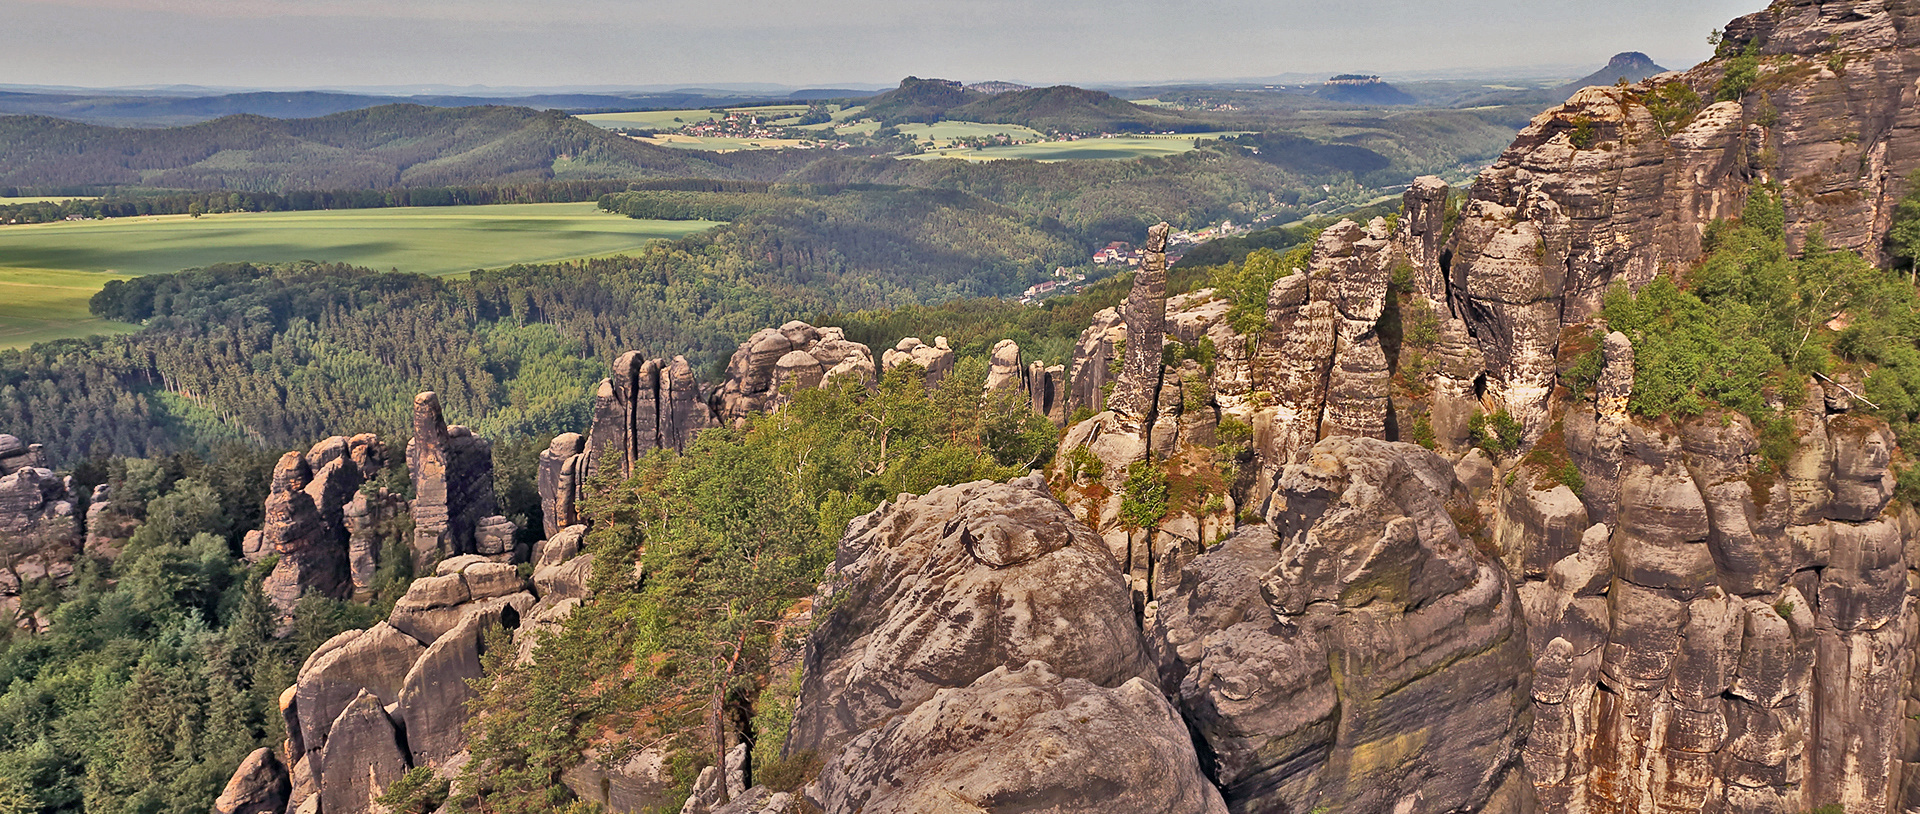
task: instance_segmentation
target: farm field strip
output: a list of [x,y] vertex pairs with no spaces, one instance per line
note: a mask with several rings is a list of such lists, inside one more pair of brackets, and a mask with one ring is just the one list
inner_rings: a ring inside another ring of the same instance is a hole
[[599,211],[593,202],[481,206],[220,214],[201,217],[161,216],[0,227],[0,348],[19,347],[50,339],[131,329],[91,318],[86,301],[109,280],[228,262],[286,262],[306,259],[442,276],[523,263],[553,262],[634,252],[655,239],[673,239],[717,225],[707,221],[641,221]]
[[1122,160],[1153,156],[1175,155],[1193,150],[1195,139],[1214,139],[1237,134],[1222,132],[1190,134],[1142,136],[1119,136],[1108,138],[1087,138],[1074,141],[1058,141],[977,148],[959,147],[934,149],[908,158],[923,160],[946,158],[971,160],[1029,159],[1041,161],[1090,160]]

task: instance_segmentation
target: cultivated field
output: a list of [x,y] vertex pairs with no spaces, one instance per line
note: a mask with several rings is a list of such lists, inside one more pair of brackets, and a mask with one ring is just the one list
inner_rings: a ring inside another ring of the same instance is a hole
[[796,139],[689,136],[678,134],[666,134],[637,140],[672,148],[726,152],[740,150],[774,149],[796,147],[806,142]]
[[[605,129],[632,128],[669,130],[721,118],[721,114],[715,113],[709,109],[647,111],[579,114],[577,118]],[[728,108],[728,112],[747,112],[759,115],[765,120],[797,119],[809,109],[804,105],[773,105],[752,107]]]
[[90,196],[18,196],[14,197],[0,196],[0,205],[58,202],[72,200],[90,199]]
[[280,262],[309,259],[428,274],[459,274],[475,269],[611,255],[634,251],[656,239],[671,239],[711,227],[713,222],[640,221],[598,211],[592,202],[484,206],[223,214],[200,217],[163,216],[0,227],[0,347],[20,347],[39,341],[127,329],[89,317],[86,300],[108,280],[232,261]]
[[1109,138],[1089,138],[1076,141],[1060,141],[981,148],[952,148],[936,149],[910,157],[917,159],[953,158],[971,160],[1028,159],[1043,161],[1089,160],[1119,160],[1179,154],[1193,150],[1195,139],[1221,138],[1232,133],[1203,133],[1160,136],[1120,136]]

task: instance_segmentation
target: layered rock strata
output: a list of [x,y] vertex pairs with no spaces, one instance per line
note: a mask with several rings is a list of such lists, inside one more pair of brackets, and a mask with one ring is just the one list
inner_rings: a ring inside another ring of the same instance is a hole
[[1148,632],[1164,691],[1176,699],[1233,811],[1528,811],[1532,789],[1520,764],[1529,695],[1527,644],[1517,596],[1504,570],[1460,535],[1448,514],[1449,503],[1466,499],[1447,461],[1417,446],[1333,436],[1315,445],[1303,461],[1285,467],[1266,525],[1249,526],[1182,569],[1177,584],[1163,596]]
[[[1920,165],[1920,109],[1911,104],[1920,66],[1911,56],[1920,36],[1914,8],[1880,0],[1782,0],[1727,25],[1719,57],[1683,73],[1657,76],[1632,86],[1581,89],[1566,104],[1538,115],[1494,165],[1479,176],[1461,212],[1448,278],[1454,314],[1469,321],[1487,359],[1489,391],[1536,434],[1544,430],[1553,374],[1552,355],[1562,326],[1581,322],[1597,311],[1603,293],[1616,282],[1638,288],[1666,267],[1684,268],[1699,258],[1706,224],[1739,213],[1752,182],[1781,183],[1790,245],[1818,223],[1830,244],[1878,256],[1908,176]],[[1751,49],[1759,60],[1751,81],[1730,85],[1724,81],[1734,58]],[[1686,116],[1672,115],[1673,100],[1685,94],[1712,102]],[[1722,89],[1739,97],[1714,101]]]

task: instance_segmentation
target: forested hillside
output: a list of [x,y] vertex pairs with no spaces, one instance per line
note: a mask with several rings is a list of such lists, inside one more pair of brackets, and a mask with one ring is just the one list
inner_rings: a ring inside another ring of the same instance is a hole
[[728,171],[696,153],[675,151],[623,138],[561,113],[506,107],[434,108],[412,105],[388,105],[315,118],[284,120],[243,114],[179,128],[141,129],[102,127],[37,116],[0,116],[0,186],[69,188],[119,186],[176,189],[217,189],[253,192],[461,185],[554,179],[707,175],[727,177]]

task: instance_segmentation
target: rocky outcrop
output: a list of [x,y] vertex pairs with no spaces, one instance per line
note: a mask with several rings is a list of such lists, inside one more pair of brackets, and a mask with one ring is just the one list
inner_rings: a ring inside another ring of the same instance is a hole
[[[506,559],[515,552],[482,551],[484,538],[489,549],[499,549],[497,505],[494,492],[491,444],[462,425],[447,425],[436,393],[428,392],[417,395],[413,410],[413,436],[407,445],[407,463],[415,490],[410,510],[414,525],[412,552],[416,566],[422,568],[440,558],[479,553]],[[481,535],[483,528],[492,534]]]
[[851,380],[872,384],[878,373],[869,347],[847,340],[840,328],[818,328],[796,320],[777,328],[763,329],[750,337],[732,356],[727,367],[725,384],[709,400],[714,413],[723,424],[740,424],[749,414],[769,411],[779,406],[783,387],[813,388],[829,381]]
[[12,435],[0,434],[0,606],[9,617],[19,609],[18,595],[24,583],[42,579],[62,581],[72,574],[75,560],[81,553],[84,540],[71,476],[59,476],[46,467],[45,456],[40,444],[28,445]]
[[928,388],[936,386],[953,368],[956,353],[949,347],[946,337],[935,337],[931,345],[923,343],[918,337],[903,338],[894,348],[884,351],[881,358],[883,371],[890,371],[909,363],[923,369]]
[[1531,792],[1520,765],[1528,699],[1527,649],[1517,597],[1505,572],[1462,536],[1448,515],[1448,505],[1464,498],[1447,461],[1414,445],[1337,436],[1315,444],[1305,461],[1287,466],[1274,497],[1269,526],[1251,526],[1184,567],[1177,587],[1164,596],[1148,632],[1164,689],[1176,699],[1233,811],[1365,811],[1428,810],[1526,811]]
[[594,418],[583,448],[569,454],[585,454],[576,467],[575,480],[581,473],[590,474],[607,460],[617,461],[621,472],[629,471],[632,463],[648,453],[658,449],[684,450],[700,430],[718,425],[712,410],[708,407],[709,390],[696,380],[690,363],[681,355],[669,360],[647,359],[637,351],[630,351],[615,359],[611,377],[600,382],[594,400]]
[[[1534,119],[1498,161],[1478,178],[1462,211],[1451,263],[1450,292],[1456,315],[1470,322],[1488,361],[1488,390],[1537,434],[1545,429],[1546,402],[1552,390],[1553,351],[1562,326],[1584,321],[1598,309],[1603,293],[1613,284],[1644,285],[1664,266],[1684,268],[1700,256],[1702,231],[1711,220],[1737,214],[1753,181],[1781,182],[1791,244],[1818,223],[1831,245],[1878,254],[1908,175],[1920,166],[1920,117],[1910,99],[1920,68],[1910,57],[1920,26],[1911,7],[1877,0],[1783,0],[1728,25],[1719,57],[1682,74],[1664,74],[1628,87],[1590,87]],[[1750,47],[1761,57],[1756,76],[1739,98],[1707,105],[1689,118],[1660,118],[1648,106],[1674,97],[1669,85],[1686,85],[1687,93],[1712,101],[1733,58]]]
[[261,587],[287,624],[295,604],[309,591],[342,600],[370,589],[384,537],[400,511],[400,501],[382,488],[362,489],[389,465],[387,450],[375,435],[366,434],[350,437],[335,436],[315,444],[307,453],[288,452],[276,463],[264,508],[264,525],[246,536],[242,554],[252,562],[275,556],[275,565]]
[[[287,725],[291,788],[282,799],[283,807],[247,810],[295,811],[316,803],[325,811],[373,811],[371,800],[408,769],[424,766],[448,772],[466,760],[464,728],[469,716],[466,706],[476,693],[468,681],[482,677],[482,659],[495,631],[515,632],[544,610],[514,566],[474,554],[441,561],[433,574],[416,579],[384,623],[335,636],[310,655],[280,702]],[[260,769],[252,760],[237,771],[228,788],[257,788]]]
[[285,809],[291,786],[286,769],[270,748],[263,747],[251,753],[241,764],[215,801],[212,809],[215,814],[277,814]]
[[815,753],[827,761],[818,783],[805,791],[826,812],[941,810],[960,800],[972,810],[1127,811],[1224,811],[1176,714],[1146,679],[1152,672],[1139,630],[1132,621],[1128,590],[1098,537],[1068,513],[1036,475],[1000,484],[985,481],[935,489],[922,497],[904,496],[849,524],[820,597],[831,609],[808,638],[801,695],[785,749],[790,754]]
[[1122,311],[1127,340],[1121,361],[1119,378],[1107,403],[1108,408],[1124,421],[1143,422],[1151,420],[1160,382],[1166,308],[1166,268],[1165,249],[1168,225],[1161,223],[1149,229],[1142,262]]
[[926,495],[889,502],[849,525],[828,575],[831,608],[808,640],[805,678],[787,750],[834,754],[853,736],[930,700],[940,690],[966,687],[996,667],[1043,659],[1060,675],[1111,687],[1150,673],[1139,630],[1133,623],[1127,589],[1100,539],[1055,501],[1039,477],[1027,477],[1004,484],[981,482],[937,488]]
[[1015,669],[1003,665],[961,688],[943,690],[909,712],[860,734],[825,767],[820,780],[821,808],[830,813],[908,814],[947,810],[993,811],[1225,813],[1219,794],[1202,773],[1182,720],[1148,682],[1136,677],[1114,688],[1058,675],[1043,662],[1033,661]]

